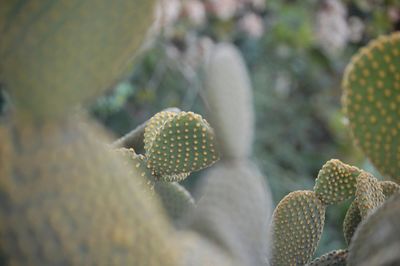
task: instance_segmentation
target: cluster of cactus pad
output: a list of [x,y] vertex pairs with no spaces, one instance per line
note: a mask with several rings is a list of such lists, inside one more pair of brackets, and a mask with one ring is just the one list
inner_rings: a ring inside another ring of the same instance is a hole
[[[381,212],[387,214],[380,219],[391,219],[394,215],[389,212],[387,206],[385,212],[380,210],[382,205],[398,206],[398,202],[386,204],[386,200],[397,194],[395,198],[399,199],[400,186],[396,182],[400,182],[400,108],[400,39],[400,33],[394,33],[387,36],[383,36],[373,41],[354,56],[345,73],[343,81],[344,96],[343,101],[345,112],[348,117],[353,135],[357,145],[362,149],[383,176],[393,180],[380,181],[371,174],[354,166],[348,165],[336,159],[329,160],[318,173],[313,191],[295,191],[283,198],[274,211],[271,226],[272,241],[270,260],[272,265],[352,265],[390,265],[383,263],[386,253],[386,261],[400,263],[393,250],[383,254],[378,254],[372,262],[367,259],[373,252],[369,254],[364,250],[371,252],[372,248],[366,248],[367,242],[373,240],[371,228],[378,229],[375,222],[377,213]],[[333,251],[310,262],[319,242],[324,224],[325,208],[330,205],[340,203],[348,199],[353,199],[343,222],[343,233],[349,248],[344,250]],[[391,237],[393,245],[400,242],[398,237]],[[380,243],[377,247],[384,249],[384,244]],[[397,229],[390,229],[394,234]],[[388,202],[395,201],[391,198]]]
[[[227,44],[216,44],[205,66],[205,85],[204,96],[214,131],[201,116],[190,112],[159,112],[135,132],[141,132],[135,142],[144,146],[144,154],[137,154],[134,148],[120,148],[117,153],[106,144],[110,139],[109,135],[75,106],[91,99],[113,83],[139,46],[150,24],[154,0],[122,0],[111,4],[105,0],[51,0],[44,3],[37,1],[0,1],[0,81],[12,100],[13,107],[9,115],[0,119],[0,263],[7,265],[228,265],[267,265],[266,258],[271,200],[262,175],[251,159],[254,117],[250,83],[244,62],[236,48]],[[313,191],[297,191],[289,194],[277,205],[270,228],[272,232],[270,258],[271,265],[363,265],[394,264],[400,260],[399,255],[389,251],[398,249],[400,205],[399,185],[390,181],[379,181],[369,173],[336,160],[330,160],[321,168]],[[374,41],[354,57],[346,72],[343,84],[345,91],[343,101],[355,139],[381,173],[399,182],[400,156],[399,124],[400,34],[396,33]],[[353,198],[345,218],[343,229],[349,248],[332,252],[310,262],[323,230],[326,206]],[[196,203],[187,191],[177,183],[193,172],[212,165],[220,158],[203,179],[200,198]],[[385,230],[379,239],[375,235],[383,226]]]
[[[340,203],[349,199],[354,199],[348,210],[343,223],[343,230],[346,241],[349,245],[359,223],[393,194],[400,191],[400,186],[391,181],[379,181],[369,173],[344,163],[336,159],[332,159],[324,164],[317,177],[313,191],[296,191],[289,194],[279,203],[274,212],[271,230],[272,230],[273,240],[271,254],[271,261],[273,265],[303,265],[309,262],[315,251],[322,233],[326,207],[330,205]],[[327,254],[315,261],[310,265],[325,265],[321,261],[332,260],[344,261],[341,265],[345,265],[344,251],[336,251]]]
[[133,147],[116,149],[127,159],[127,164],[135,169],[144,179],[145,184],[143,189],[147,189],[154,190],[160,198],[172,222],[178,223],[184,214],[188,212],[194,205],[194,201],[190,193],[182,186],[177,183],[185,179],[192,172],[197,171],[210,166],[219,159],[219,155],[217,151],[215,138],[213,130],[208,123],[201,115],[190,112],[175,111],[163,111],[156,114],[146,122],[143,134],[144,146],[145,154],[137,154]]
[[[107,145],[112,139],[108,133],[79,108],[114,83],[137,50],[150,25],[155,1],[141,0],[124,0],[113,2],[102,0],[51,0],[47,1],[0,1],[0,83],[10,97],[12,107],[5,117],[0,117],[0,265],[147,265],[152,266],[199,265],[262,265],[267,239],[265,232],[268,222],[270,200],[261,175],[250,159],[253,126],[243,129],[239,126],[253,121],[240,121],[245,117],[252,117],[251,92],[243,60],[235,48],[228,45],[216,45],[213,54],[217,60],[206,64],[215,72],[206,75],[212,80],[220,78],[215,73],[235,77],[230,79],[236,88],[217,85],[219,95],[228,95],[227,90],[238,89],[242,96],[237,104],[246,106],[231,106],[229,101],[221,103],[222,110],[230,110],[233,116],[225,116],[210,104],[216,125],[234,126],[238,131],[218,126],[215,135],[209,124],[199,115],[188,112],[162,112],[157,114],[135,132],[140,135],[134,142],[144,146],[144,154],[136,154],[135,149],[119,149],[118,153],[114,148],[128,145]],[[186,190],[176,182],[184,179],[191,173],[213,164],[221,156],[221,160],[204,179],[200,196],[194,209],[194,200]],[[239,146],[234,141],[242,131],[249,137]],[[179,227],[174,222],[184,214],[188,214]],[[218,153],[217,145],[229,149]],[[224,60],[239,63],[226,66]],[[248,111],[244,116],[236,110]],[[209,84],[222,84],[213,80]],[[231,154],[240,159],[233,160]]]

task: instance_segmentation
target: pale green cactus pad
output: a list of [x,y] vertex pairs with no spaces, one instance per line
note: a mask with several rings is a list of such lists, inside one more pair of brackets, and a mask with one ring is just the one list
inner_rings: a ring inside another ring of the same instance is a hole
[[345,240],[348,245],[350,244],[352,236],[353,236],[356,229],[358,225],[361,221],[362,220],[360,212],[356,201],[353,201],[348,209],[343,222],[343,231]]
[[346,115],[349,119],[351,129],[357,144],[371,160],[381,173],[400,182],[399,176],[400,170],[400,33],[397,32],[390,35],[381,37],[370,42],[366,47],[361,49],[352,59],[345,72],[343,80],[343,103]]
[[368,213],[369,213],[373,210],[381,205],[385,201],[385,197],[382,189],[377,179],[370,174],[366,172],[362,172],[357,179],[356,200],[359,211],[362,218],[366,217]]
[[200,115],[189,112],[181,112],[166,121],[157,132],[153,142],[146,151],[146,156],[148,159],[148,167],[152,169],[154,175],[162,180],[171,181],[180,181],[185,174],[205,168],[217,161],[219,157],[217,152],[213,130],[205,120]]
[[319,171],[318,176],[315,182],[314,190],[319,199],[326,204],[333,204],[341,202],[355,195],[356,178],[360,174],[360,170],[356,167],[348,165],[336,159],[332,159],[325,163],[321,170]]
[[271,262],[273,266],[296,265],[303,265],[309,262],[313,255],[317,247],[322,231],[325,219],[325,205],[319,199],[313,191],[296,191],[289,194],[282,199],[274,211],[272,219],[272,235]]
[[323,255],[320,257],[307,264],[307,266],[346,266],[346,261],[348,253],[348,250],[335,250]]

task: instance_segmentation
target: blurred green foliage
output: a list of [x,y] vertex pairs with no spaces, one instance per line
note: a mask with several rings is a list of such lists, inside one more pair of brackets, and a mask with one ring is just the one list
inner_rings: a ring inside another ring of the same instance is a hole
[[[125,134],[160,110],[173,106],[203,114],[201,62],[208,46],[215,42],[228,41],[235,43],[243,53],[249,68],[254,89],[254,101],[257,118],[255,157],[267,177],[276,203],[289,192],[301,189],[312,189],[318,171],[327,160],[335,157],[373,172],[373,168],[353,145],[340,108],[341,91],[340,86],[343,69],[356,49],[364,45],[371,39],[379,35],[400,29],[400,3],[395,0],[371,1],[367,0],[345,1],[288,1],[268,0],[262,8],[249,3],[238,8],[230,18],[220,18],[215,10],[208,8],[207,1],[202,1],[206,12],[204,20],[200,25],[194,25],[183,8],[174,21],[161,27],[160,34],[153,38],[151,47],[138,58],[129,78],[123,81],[92,105],[91,112],[118,136]],[[349,202],[336,207],[328,207],[324,233],[316,256],[345,246],[341,227]],[[263,36],[253,36],[241,28],[241,21],[249,14],[262,22]],[[318,16],[324,18],[324,22],[318,21]],[[190,190],[191,183],[184,183]],[[197,178],[187,178],[192,181]]]

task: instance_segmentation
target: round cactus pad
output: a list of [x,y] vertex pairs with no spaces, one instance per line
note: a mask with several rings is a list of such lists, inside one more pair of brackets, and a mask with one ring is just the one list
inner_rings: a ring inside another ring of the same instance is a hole
[[163,124],[160,128],[154,127],[156,131],[153,142],[147,145],[146,156],[148,159],[148,167],[152,169],[155,176],[167,181],[174,181],[177,177],[177,181],[187,176],[188,173],[202,169],[209,166],[218,160],[219,157],[216,149],[214,133],[212,129],[207,122],[200,115],[189,112],[181,112],[176,115],[168,119]]

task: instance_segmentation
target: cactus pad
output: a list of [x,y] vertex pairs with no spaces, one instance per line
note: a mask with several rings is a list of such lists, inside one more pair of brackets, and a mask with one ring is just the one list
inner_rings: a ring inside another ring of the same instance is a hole
[[323,255],[320,257],[307,264],[307,266],[346,266],[346,262],[348,254],[348,250],[335,250]]
[[181,112],[167,120],[157,132],[153,142],[146,151],[146,156],[148,159],[148,167],[152,169],[154,175],[163,180],[172,181],[179,180],[179,177],[188,173],[202,169],[209,166],[218,160],[218,158],[213,131],[207,122],[199,115],[189,112]]
[[359,211],[362,218],[366,217],[367,214],[379,206],[384,202],[385,198],[383,191],[377,179],[370,174],[366,172],[362,172],[357,179],[356,200]]
[[318,176],[315,183],[314,190],[319,199],[326,204],[333,204],[338,203],[347,199],[354,196],[355,191],[356,179],[360,172],[358,168],[348,165],[336,159],[332,159],[325,163],[321,170],[319,171]]
[[343,231],[345,240],[348,245],[350,244],[353,235],[358,225],[361,221],[362,220],[360,212],[356,201],[353,201],[348,209],[343,222]]
[[284,197],[277,206],[273,214],[272,221],[272,240],[271,261],[272,265],[303,265],[309,262],[315,251],[321,235],[325,218],[325,206],[318,198],[314,192],[310,191],[295,191]]
[[129,173],[130,169],[120,161],[112,150],[98,142],[108,142],[108,139],[87,121],[70,121],[35,123],[27,121],[15,121],[6,139],[13,146],[13,153],[7,160],[12,166],[12,175],[0,176],[0,195],[1,199],[0,212],[1,228],[0,247],[10,265],[136,265],[139,260],[141,265],[178,265],[176,248],[169,248],[178,244],[170,235],[174,232],[162,210],[161,204],[139,186],[140,178],[136,172]]
[[91,98],[109,87],[116,80],[139,47],[152,21],[153,1],[143,0],[111,2],[107,0],[94,1],[68,0],[52,1],[0,1],[0,8],[3,16],[0,20],[1,37],[0,48],[0,65],[1,79],[20,111],[25,110],[27,115],[41,117],[61,117],[75,105]]
[[250,156],[252,150],[254,135],[254,115],[252,99],[252,89],[250,80],[244,60],[241,55],[240,51],[234,45],[226,43],[222,43],[214,46],[209,59],[205,67],[205,89],[206,101],[209,107],[208,116],[215,131],[222,157],[237,158],[241,158]]
[[[397,32],[387,36],[383,36],[373,41],[367,46],[359,51],[352,59],[345,72],[342,85],[344,90],[343,97],[343,103],[346,115],[349,119],[351,129],[357,145],[361,147],[364,152],[381,173],[392,178],[398,178],[400,171],[400,65],[400,33]],[[400,182],[399,178],[396,182]]]
[[400,187],[397,183],[390,181],[380,181],[379,183],[382,189],[386,199],[390,197],[395,193],[399,193],[400,191]]

